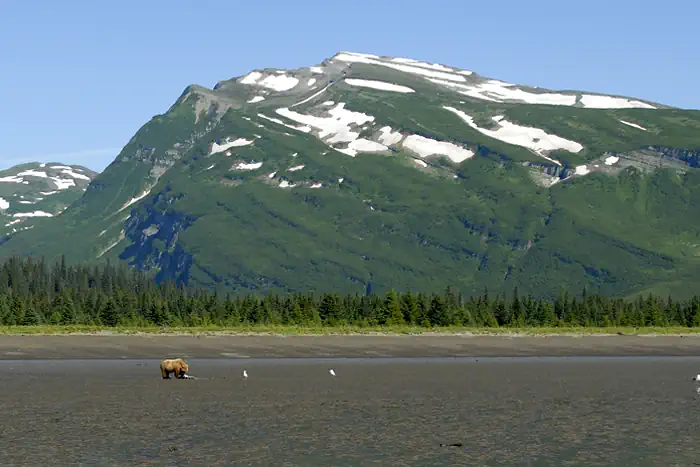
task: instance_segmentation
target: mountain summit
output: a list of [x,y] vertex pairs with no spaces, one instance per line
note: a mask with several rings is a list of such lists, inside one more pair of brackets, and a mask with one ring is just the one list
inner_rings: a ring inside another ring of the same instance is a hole
[[587,289],[606,294],[630,294],[649,290],[683,292],[684,280],[698,273],[700,255],[697,224],[700,144],[700,114],[636,98],[579,91],[556,91],[504,82],[443,64],[342,51],[316,65],[292,70],[258,69],[208,88],[190,84],[167,112],[148,121],[70,209],[42,227],[15,234],[0,247],[0,255],[41,255],[51,258],[64,254],[69,261],[120,260],[168,279],[230,291],[332,290],[361,293],[389,289],[440,290],[449,285],[466,292],[507,291],[516,286],[536,296],[552,296],[563,290]]
[[25,163],[0,172],[0,244],[2,238],[34,227],[38,218],[51,218],[61,213],[82,195],[89,183],[97,174],[91,170],[81,166],[56,163]]

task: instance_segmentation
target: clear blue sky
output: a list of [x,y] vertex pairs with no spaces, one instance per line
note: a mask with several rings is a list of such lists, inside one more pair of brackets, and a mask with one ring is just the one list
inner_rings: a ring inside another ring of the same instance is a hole
[[170,106],[189,83],[212,87],[217,81],[241,75],[256,67],[292,68],[316,64],[340,50],[408,57],[463,67],[493,78],[554,89],[577,89],[634,96],[685,108],[700,108],[700,53],[696,22],[700,16],[700,1],[589,0],[585,2],[500,0],[496,2],[459,0],[243,1],[124,0],[109,2],[90,0],[27,0],[3,2],[0,12],[0,168],[32,160],[83,164],[101,171],[144,123]]

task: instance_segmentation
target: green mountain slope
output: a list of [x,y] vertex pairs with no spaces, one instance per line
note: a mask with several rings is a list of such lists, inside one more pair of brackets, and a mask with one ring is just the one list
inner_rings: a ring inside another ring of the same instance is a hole
[[449,284],[466,292],[509,291],[515,286],[536,296],[551,296],[565,289],[624,295],[652,289],[692,294],[685,284],[700,268],[697,216],[699,208],[700,112],[672,108],[640,99],[518,86],[442,65],[363,54],[340,53],[316,66],[294,70],[262,69],[218,84],[212,89],[190,85],[168,111],[146,123],[72,207],[41,229],[22,232],[0,246],[0,256],[21,255],[65,256],[70,261],[121,260],[162,277],[229,291],[335,290],[361,293],[388,289],[441,290]]
[[48,164],[40,163],[26,163],[0,172],[0,244],[10,236],[45,224],[44,220],[57,216],[67,209],[71,204],[81,197],[90,182],[98,173],[81,166],[52,163]]

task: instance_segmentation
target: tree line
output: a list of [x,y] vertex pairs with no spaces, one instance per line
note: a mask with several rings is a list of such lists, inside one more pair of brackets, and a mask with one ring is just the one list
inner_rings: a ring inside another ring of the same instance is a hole
[[157,283],[148,275],[120,264],[66,265],[64,258],[52,264],[30,258],[12,258],[0,265],[0,325],[44,325],[153,326],[236,326],[260,324],[274,325],[325,326],[354,325],[358,326],[407,325],[430,327],[460,326],[483,327],[538,327],[577,326],[598,327],[621,326],[700,326],[700,296],[684,301],[650,295],[632,300],[582,293],[575,296],[563,293],[555,299],[536,299],[515,289],[511,294],[491,294],[486,290],[477,295],[469,295],[447,288],[442,293],[400,292],[391,290],[384,294],[358,295],[331,293],[292,293],[285,295],[221,295],[208,290],[191,288],[173,283]]

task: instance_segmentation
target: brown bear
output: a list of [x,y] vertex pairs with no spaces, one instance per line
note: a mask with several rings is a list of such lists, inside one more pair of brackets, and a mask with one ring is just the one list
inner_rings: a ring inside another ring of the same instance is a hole
[[176,378],[180,379],[184,379],[186,374],[190,370],[188,365],[181,357],[176,359],[167,359],[162,361],[160,365],[161,372],[163,379],[170,379],[170,373],[174,373]]

